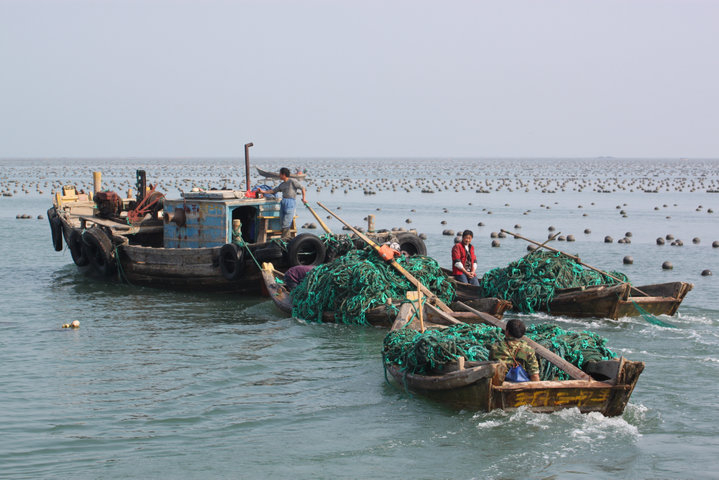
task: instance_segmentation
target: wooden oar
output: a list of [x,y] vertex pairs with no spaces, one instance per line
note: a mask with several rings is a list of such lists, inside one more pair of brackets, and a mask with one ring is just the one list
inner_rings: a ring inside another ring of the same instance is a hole
[[[549,350],[543,346],[523,335],[522,340],[526,341],[535,350],[538,355],[564,371],[572,378],[578,380],[592,380],[590,376],[577,367]],[[500,328],[504,331],[506,330],[506,323],[488,314],[479,311],[470,307],[463,302],[457,301],[455,304],[465,310],[475,314],[484,322]]]
[[[428,297],[428,301],[437,305],[442,311],[451,313],[453,311],[445,304],[430,290],[426,287],[395,260],[393,259],[389,261],[391,265],[410,281],[414,286]],[[373,241],[365,235],[350,225],[328,208],[318,201],[317,204],[350,229],[357,236],[380,253],[380,247]]]
[[314,216],[326,233],[331,234],[332,232],[310,205],[306,202],[304,204],[310,211],[313,216]]
[[548,243],[556,238],[562,232],[557,232],[556,234],[552,235],[543,243],[536,248],[538,249],[544,247]]
[[650,295],[635,287],[630,283],[619,278],[607,272],[582,262],[579,258],[575,256],[550,247],[545,244],[540,244],[537,242],[509,231],[501,229],[502,232],[524,240],[536,245],[539,247],[564,255],[574,260],[579,264],[615,280],[620,283],[629,285],[634,290],[646,296],[650,296]]

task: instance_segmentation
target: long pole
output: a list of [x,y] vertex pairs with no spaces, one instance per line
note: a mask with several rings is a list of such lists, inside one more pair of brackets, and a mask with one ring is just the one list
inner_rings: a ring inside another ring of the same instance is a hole
[[[427,296],[429,301],[436,304],[444,312],[450,313],[453,311],[445,304],[432,292],[398,263],[394,259],[390,260],[390,264],[404,276],[419,290]],[[346,226],[356,235],[372,247],[379,253],[380,248],[376,243],[353,227],[346,222],[327,207],[318,201],[317,204]]]
[[[560,357],[543,346],[523,335],[522,339],[530,345],[535,351],[539,355],[543,358],[566,372],[572,378],[578,380],[591,380],[591,377],[571,363]],[[473,313],[479,317],[483,322],[500,328],[504,331],[506,328],[506,323],[488,314],[476,310],[462,302],[458,301],[456,305],[467,311]]]
[[575,256],[550,247],[545,244],[540,244],[537,242],[509,231],[501,229],[502,232],[524,240],[536,245],[539,247],[564,255],[574,260],[581,265],[582,265],[601,274],[613,279],[620,283],[629,285],[634,290],[646,296],[650,296],[650,295],[635,287],[630,283],[619,278],[607,272],[582,262],[579,258]]
[[328,226],[327,226],[311,206],[306,202],[305,201],[305,206],[309,209],[312,215],[314,216],[326,233],[330,234],[332,233]]

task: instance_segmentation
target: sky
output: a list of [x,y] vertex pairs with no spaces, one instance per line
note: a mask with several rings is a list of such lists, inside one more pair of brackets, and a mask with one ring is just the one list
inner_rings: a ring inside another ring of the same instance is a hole
[[719,1],[677,0],[540,1],[536,0],[401,0],[0,0],[0,158],[117,157],[242,157],[244,143],[254,142],[253,155],[261,157],[481,157],[567,157],[718,158],[719,150]]

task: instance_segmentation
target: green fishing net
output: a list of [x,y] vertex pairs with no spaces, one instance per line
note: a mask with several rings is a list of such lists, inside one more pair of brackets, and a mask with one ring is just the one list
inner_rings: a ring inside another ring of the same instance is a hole
[[[406,328],[391,332],[385,337],[383,347],[383,357],[386,364],[399,365],[404,372],[424,374],[440,369],[445,365],[456,362],[460,356],[469,361],[488,361],[491,345],[504,339],[504,334],[500,328],[488,325],[464,324],[441,329],[428,329],[423,334],[413,329]],[[566,330],[551,324],[528,325],[526,336],[540,344],[579,368],[589,361],[609,360],[618,356],[606,347],[606,339],[596,334],[586,331],[579,332]],[[564,380],[569,378],[567,374],[546,360],[539,358],[540,380]]]
[[325,233],[320,238],[325,246],[326,248],[326,257],[328,262],[348,253],[352,250],[356,249],[355,243],[351,235],[348,234],[344,235],[338,235],[329,233]]
[[[481,283],[484,297],[495,297],[511,301],[514,309],[524,313],[533,313],[539,310],[548,309],[557,289],[617,283],[614,279],[583,266],[567,256],[557,252],[534,251],[503,268],[496,268],[484,274]],[[624,281],[628,281],[627,276],[619,272],[608,272]]]
[[[384,305],[388,307],[388,315],[393,316],[398,310],[387,303],[389,299],[400,300],[404,299],[407,291],[417,289],[407,279],[387,262],[381,259],[373,249],[354,250],[330,262],[314,268],[292,292],[293,308],[293,316],[309,321],[321,322],[323,312],[334,312],[335,322],[349,324],[367,324],[366,312],[372,308]],[[454,287],[435,260],[429,257],[422,256],[401,257],[396,261],[445,303],[451,303],[454,297]]]

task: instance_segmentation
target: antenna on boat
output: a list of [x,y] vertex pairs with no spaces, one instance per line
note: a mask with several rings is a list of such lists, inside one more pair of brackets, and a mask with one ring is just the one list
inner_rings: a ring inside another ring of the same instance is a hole
[[246,178],[246,189],[249,193],[250,189],[250,169],[249,152],[249,148],[253,146],[253,142],[251,142],[244,145],[245,156]]

